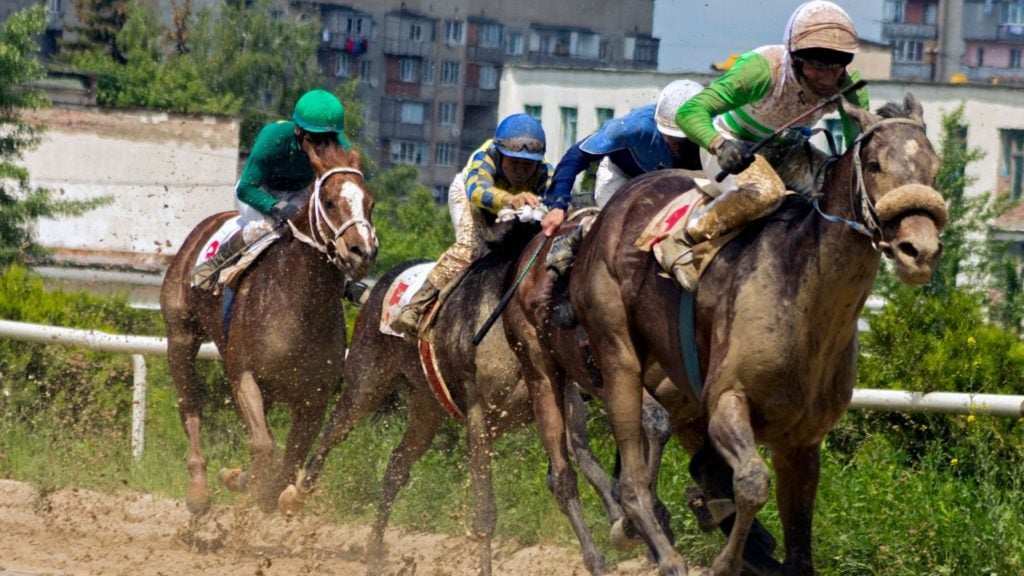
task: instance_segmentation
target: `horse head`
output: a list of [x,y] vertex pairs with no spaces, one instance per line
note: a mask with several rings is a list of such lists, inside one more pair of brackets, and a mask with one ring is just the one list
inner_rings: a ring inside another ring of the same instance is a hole
[[941,162],[926,136],[921,104],[908,92],[902,104],[889,103],[877,110],[877,114],[844,103],[845,113],[860,127],[861,133],[852,144],[852,192],[860,201],[854,201],[853,212],[862,232],[870,237],[873,245],[894,261],[898,279],[909,284],[922,284],[928,281],[936,268],[942,249],[939,234],[948,221],[945,201],[933,186]]
[[289,223],[296,238],[313,246],[328,256],[329,260],[353,280],[364,278],[376,261],[378,242],[371,218],[374,202],[360,170],[360,155],[354,150],[347,150],[335,144],[320,145],[304,140],[302,146],[309,158],[316,175],[314,186],[307,208],[306,218],[298,216]]

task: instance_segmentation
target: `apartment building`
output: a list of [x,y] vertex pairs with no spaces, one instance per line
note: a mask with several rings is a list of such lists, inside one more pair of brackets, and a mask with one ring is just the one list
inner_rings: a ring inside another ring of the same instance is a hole
[[492,135],[498,121],[499,80],[505,65],[530,65],[575,69],[656,70],[659,42],[652,34],[654,0],[574,0],[570,1],[508,0],[309,0],[291,3],[292,8],[318,18],[323,25],[318,60],[327,85],[358,78],[366,115],[366,133],[372,154],[385,166],[403,163],[416,165],[422,182],[431,188],[439,202],[445,200],[451,179],[480,144]]

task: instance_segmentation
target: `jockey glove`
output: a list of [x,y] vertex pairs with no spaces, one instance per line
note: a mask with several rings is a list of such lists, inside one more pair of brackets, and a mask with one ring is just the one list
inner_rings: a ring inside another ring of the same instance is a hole
[[279,224],[283,223],[299,212],[299,207],[296,206],[283,201],[278,201],[271,209],[269,215],[273,218],[277,220]]
[[741,173],[753,163],[754,157],[745,144],[739,141],[729,139],[719,136],[712,144],[709,149],[717,158],[719,166],[724,171],[734,175]]

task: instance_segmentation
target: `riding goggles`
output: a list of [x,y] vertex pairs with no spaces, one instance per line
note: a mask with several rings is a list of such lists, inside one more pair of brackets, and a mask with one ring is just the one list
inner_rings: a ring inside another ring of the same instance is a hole
[[802,57],[794,56],[794,60],[807,67],[809,67],[819,71],[835,72],[845,68],[845,64],[833,62],[825,62],[818,60]]
[[539,153],[544,151],[545,147],[545,143],[533,138],[523,138],[498,139],[494,142],[500,147],[510,152],[520,152]]

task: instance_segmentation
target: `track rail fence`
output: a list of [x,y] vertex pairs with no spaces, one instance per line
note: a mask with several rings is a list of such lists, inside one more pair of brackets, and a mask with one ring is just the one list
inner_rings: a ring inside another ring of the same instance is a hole
[[[141,457],[144,445],[145,412],[147,388],[145,355],[166,355],[167,344],[165,338],[110,334],[96,331],[57,327],[4,320],[0,320],[0,338],[83,347],[101,351],[131,354],[133,366],[132,455],[136,460]],[[1004,395],[939,392],[923,393],[910,391],[856,388],[853,393],[851,409],[903,412],[924,412],[954,414],[972,414],[1017,417],[1024,417],[1024,395]],[[219,354],[213,343],[204,343],[200,349],[199,359],[219,359]]]

